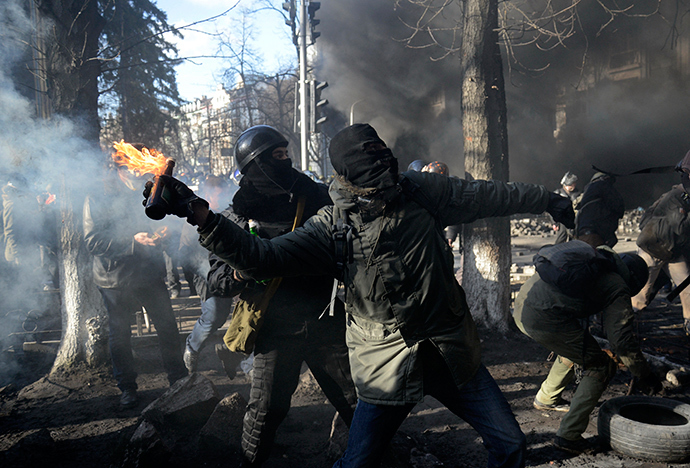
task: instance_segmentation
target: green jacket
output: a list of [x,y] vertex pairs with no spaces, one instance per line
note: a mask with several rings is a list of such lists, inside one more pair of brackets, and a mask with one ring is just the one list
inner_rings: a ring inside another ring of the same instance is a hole
[[466,181],[429,173],[408,172],[404,174],[417,184],[420,191],[438,210],[435,216],[404,192],[392,203],[384,214],[365,223],[355,208],[355,196],[337,180],[331,185],[330,194],[336,207],[326,207],[295,231],[267,241],[249,235],[219,215],[200,232],[202,245],[245,274],[258,279],[281,276],[316,275],[337,275],[333,230],[337,220],[335,214],[350,209],[348,221],[354,228],[353,252],[354,262],[345,266],[344,281],[351,367],[359,398],[370,403],[393,404],[415,403],[423,398],[421,366],[417,359],[418,342],[429,339],[434,343],[444,357],[458,386],[473,377],[480,363],[479,341],[463,291],[455,279],[453,271],[453,256],[442,229],[449,225],[468,223],[481,218],[526,213],[542,213],[548,205],[549,193],[543,186],[493,181]]
[[[533,332],[550,333],[554,339],[558,339],[558,331],[566,323],[584,318],[597,313],[602,313],[603,326],[612,349],[633,374],[638,377],[645,377],[651,370],[641,351],[633,330],[634,316],[630,296],[630,291],[624,277],[629,274],[626,266],[617,258],[617,271],[608,271],[600,274],[587,297],[577,298],[566,295],[557,288],[542,281],[537,273],[522,286],[516,298],[513,317],[520,328],[529,335]],[[573,356],[564,356],[572,360]]]

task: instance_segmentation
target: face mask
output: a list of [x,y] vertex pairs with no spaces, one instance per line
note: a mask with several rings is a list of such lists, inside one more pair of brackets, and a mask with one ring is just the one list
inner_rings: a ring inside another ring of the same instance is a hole
[[269,155],[265,157],[262,156],[254,160],[246,167],[246,171],[242,180],[241,185],[250,183],[262,193],[267,196],[283,194],[289,193],[296,179],[296,172],[292,167],[292,162],[289,158],[282,160],[276,160]]
[[[361,188],[367,188],[382,189],[395,185],[398,177],[398,164],[390,149],[385,147],[385,143],[379,138],[375,130],[367,124],[355,124],[338,133],[332,140],[329,149],[329,154],[335,171],[349,182]],[[377,143],[383,149],[365,151],[364,147]]]

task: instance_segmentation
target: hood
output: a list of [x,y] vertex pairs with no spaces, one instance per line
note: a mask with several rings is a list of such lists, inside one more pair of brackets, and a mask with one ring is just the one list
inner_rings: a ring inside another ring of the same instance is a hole
[[329,195],[337,207],[342,210],[348,210],[352,211],[357,206],[356,201],[357,195],[349,188],[353,186],[340,177],[335,177],[329,187]]

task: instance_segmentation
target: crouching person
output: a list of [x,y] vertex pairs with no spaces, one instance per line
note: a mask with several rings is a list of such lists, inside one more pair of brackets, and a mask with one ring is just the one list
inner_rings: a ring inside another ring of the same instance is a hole
[[[609,265],[598,272],[587,288],[577,293],[555,286],[549,278],[535,274],[523,285],[516,299],[513,318],[521,331],[557,355],[555,362],[533,401],[536,409],[562,411],[564,415],[554,441],[555,446],[572,453],[592,452],[598,448],[595,440],[586,440],[582,436],[588,425],[590,415],[617,370],[617,364],[601,348],[587,328],[587,317],[601,312],[604,330],[614,352],[638,380],[639,389],[648,394],[658,393],[662,388],[660,379],[654,374],[642,354],[633,330],[633,311],[630,298],[637,293],[647,280],[647,267],[645,261],[635,254],[615,254],[609,247],[601,246],[598,251],[605,250]],[[579,382],[570,404],[562,398],[563,391],[576,377],[582,371]],[[580,244],[586,249],[591,248],[579,240],[552,247],[564,249]]]

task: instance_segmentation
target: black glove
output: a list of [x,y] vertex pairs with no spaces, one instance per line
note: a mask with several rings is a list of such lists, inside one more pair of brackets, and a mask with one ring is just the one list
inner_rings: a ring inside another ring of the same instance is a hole
[[[165,212],[182,218],[186,218],[190,224],[195,225],[193,217],[194,213],[192,205],[198,203],[208,207],[209,205],[207,201],[199,197],[187,186],[179,180],[171,176],[160,175],[158,183],[163,185],[163,192],[161,197],[165,205]],[[154,182],[148,181],[145,185],[143,193],[144,198],[143,205],[146,206],[148,198],[150,197]]]
[[663,391],[663,387],[661,379],[653,372],[649,372],[651,373],[643,378],[636,379],[636,383],[639,390],[646,395],[650,396],[659,394]]
[[550,193],[550,197],[546,212],[550,214],[555,222],[564,224],[567,228],[572,229],[575,227],[575,214],[573,209],[571,200],[568,198],[555,193]]

